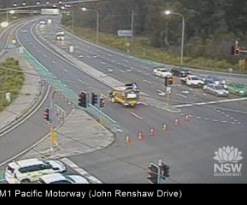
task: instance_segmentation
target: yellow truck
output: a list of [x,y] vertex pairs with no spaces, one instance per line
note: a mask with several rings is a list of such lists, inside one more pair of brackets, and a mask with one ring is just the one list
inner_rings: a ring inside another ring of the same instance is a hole
[[129,84],[125,84],[127,85],[120,87],[116,87],[112,90],[110,91],[109,96],[111,100],[112,103],[118,103],[122,104],[123,107],[136,107],[137,103],[138,105],[139,97],[139,91],[134,87]]

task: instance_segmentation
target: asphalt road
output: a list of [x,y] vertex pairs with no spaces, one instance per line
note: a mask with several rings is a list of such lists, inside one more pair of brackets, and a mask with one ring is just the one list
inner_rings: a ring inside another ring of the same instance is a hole
[[[247,108],[246,100],[222,102],[217,97],[203,94],[201,89],[192,90],[185,86],[178,86],[177,78],[173,90],[174,105],[201,102],[206,103],[200,106],[192,105],[188,107],[182,107],[180,113],[172,113],[148,106],[141,106],[135,109],[123,109],[120,105],[108,103],[103,111],[125,128],[134,141],[130,144],[124,144],[124,136],[118,136],[114,144],[104,150],[79,156],[70,157],[71,160],[105,183],[147,183],[147,168],[150,162],[156,162],[161,159],[170,165],[170,177],[166,182],[173,183],[240,183],[247,182],[246,157],[246,130]],[[109,51],[77,39],[66,33],[65,45],[58,45],[62,43],[49,41],[54,39],[57,25],[42,29],[40,34],[49,40],[45,42],[40,37],[32,23],[28,23],[17,33],[21,42],[32,55],[37,59],[55,76],[61,80],[77,94],[81,89],[92,92],[107,94],[109,87],[79,70],[62,58],[46,49],[53,43],[67,51],[69,43],[76,45],[76,54],[79,59],[93,67],[106,73],[109,66],[113,71],[109,75],[124,82],[137,82],[141,90],[155,97],[157,89],[162,89],[162,79],[155,78],[151,74],[153,66],[124,54]],[[238,148],[243,154],[241,176],[235,177],[214,177],[214,163],[218,163],[213,158],[218,148],[229,145]],[[136,134],[141,131],[145,136],[144,140],[138,140]],[[169,128],[166,132],[162,130],[163,123],[167,124]],[[154,136],[149,135],[149,128],[154,128],[155,132]],[[184,113],[192,116],[189,121],[185,121]],[[188,96],[182,97],[184,89],[190,92]],[[179,118],[179,124],[174,126],[174,120]],[[237,98],[231,95],[228,99]],[[207,104],[211,101],[216,101],[212,104]],[[21,32],[23,30],[28,32]]]

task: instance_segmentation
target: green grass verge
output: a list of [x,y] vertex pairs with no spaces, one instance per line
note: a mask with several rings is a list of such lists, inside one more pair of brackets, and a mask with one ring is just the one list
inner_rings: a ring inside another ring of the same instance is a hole
[[[168,64],[179,65],[180,63],[180,54],[175,54],[167,52],[164,50],[155,48],[151,46],[148,39],[144,37],[134,37],[134,41],[129,49],[131,55],[144,59],[152,60],[152,61],[164,63]],[[188,67],[201,69],[208,70],[220,71],[224,71],[228,72],[228,69],[234,67],[239,69],[239,65],[236,64],[234,65],[224,60],[219,61],[219,60],[204,58],[205,57],[194,58],[184,56],[184,66]],[[99,43],[109,47],[123,51],[127,51],[126,47],[126,43],[124,38],[120,38],[115,35],[100,32],[99,37]],[[87,28],[83,28],[75,27],[74,32],[72,32],[71,27],[65,26],[66,29],[73,33],[78,37],[83,38],[92,42],[95,42],[95,31],[91,29]],[[247,70],[242,69],[241,72],[247,73]]]
[[[24,76],[19,65],[19,62],[17,61],[13,58],[7,58],[4,62],[0,64],[0,111],[1,111],[10,104],[7,101],[5,96],[7,92],[11,93],[11,97],[12,101],[16,99],[19,94],[20,91],[24,82]],[[15,70],[19,71],[21,72],[12,71]]]

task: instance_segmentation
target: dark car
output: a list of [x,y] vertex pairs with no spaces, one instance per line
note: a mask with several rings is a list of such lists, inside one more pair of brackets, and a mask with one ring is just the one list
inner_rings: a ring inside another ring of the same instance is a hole
[[222,87],[227,88],[226,81],[221,79],[222,78],[220,78],[216,76],[207,76],[203,78],[203,80],[205,84],[205,85],[214,84],[224,86]]
[[185,77],[191,74],[191,71],[187,69],[179,67],[173,67],[171,70],[171,71],[174,76]]

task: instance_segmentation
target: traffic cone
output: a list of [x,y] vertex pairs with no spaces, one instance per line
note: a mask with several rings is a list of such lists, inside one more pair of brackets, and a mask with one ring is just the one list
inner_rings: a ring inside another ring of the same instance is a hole
[[174,125],[178,125],[179,123],[179,119],[177,117],[174,121]]
[[167,131],[168,128],[166,123],[164,123],[163,126],[163,131]]
[[143,140],[144,138],[144,134],[141,132],[138,133],[138,138],[139,140]]
[[150,136],[152,136],[154,135],[154,128],[150,128],[150,132],[149,130]]
[[132,143],[131,142],[131,140],[130,136],[127,135],[125,139],[125,143],[128,144]]

